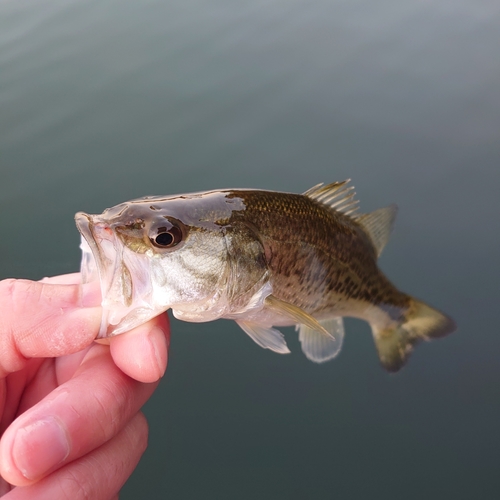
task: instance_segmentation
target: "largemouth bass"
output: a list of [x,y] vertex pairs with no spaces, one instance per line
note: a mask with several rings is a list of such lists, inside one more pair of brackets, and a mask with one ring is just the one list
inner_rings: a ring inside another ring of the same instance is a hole
[[75,219],[82,236],[82,274],[84,283],[100,282],[103,312],[100,338],[120,334],[171,308],[175,317],[184,321],[203,322],[223,318],[232,319],[259,345],[279,353],[289,353],[284,336],[275,326],[296,325],[303,352],[311,360],[319,363],[334,358],[340,351],[344,335],[343,316],[360,318],[370,323],[381,363],[389,371],[397,371],[403,366],[414,346],[420,341],[444,336],[455,329],[455,323],[441,312],[398,290],[378,268],[377,259],[388,240],[396,213],[395,205],[360,215],[353,189],[345,181],[326,185],[319,184],[302,194],[258,190],[230,189],[172,196],[144,197],[106,209],[101,215],[76,214]]

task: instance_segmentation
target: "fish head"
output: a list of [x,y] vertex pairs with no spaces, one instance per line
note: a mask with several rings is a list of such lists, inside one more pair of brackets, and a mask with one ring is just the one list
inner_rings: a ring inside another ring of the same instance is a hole
[[238,202],[227,198],[219,192],[169,197],[147,197],[121,204],[105,210],[102,214],[92,215],[80,212],[74,217],[82,238],[82,261],[81,265],[83,292],[99,283],[102,300],[103,314],[98,339],[126,332],[170,308],[192,321],[205,321],[222,316],[226,306],[226,300],[223,292],[228,278],[227,250],[224,223],[233,211],[238,209]]

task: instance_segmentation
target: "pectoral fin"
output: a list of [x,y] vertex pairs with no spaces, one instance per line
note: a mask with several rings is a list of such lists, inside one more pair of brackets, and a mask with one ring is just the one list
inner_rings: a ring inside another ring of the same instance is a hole
[[340,351],[342,346],[344,335],[344,330],[343,319],[340,317],[336,317],[319,322],[331,335],[331,337],[327,337],[323,334],[304,325],[297,325],[299,332],[299,339],[301,343],[302,349],[307,358],[313,362],[320,363],[333,359]]
[[278,353],[285,354],[290,353],[285,340],[283,334],[279,331],[270,327],[265,327],[254,322],[236,321],[239,326],[260,346]]
[[268,308],[283,316],[288,317],[294,323],[298,323],[304,325],[318,332],[330,340],[333,336],[312,316],[300,308],[277,298],[272,295],[269,295],[264,302],[267,308]]

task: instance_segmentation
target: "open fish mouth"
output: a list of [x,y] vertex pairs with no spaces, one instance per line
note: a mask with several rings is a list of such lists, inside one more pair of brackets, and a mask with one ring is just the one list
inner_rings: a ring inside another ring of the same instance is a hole
[[86,296],[99,284],[102,300],[101,305],[103,310],[100,328],[97,338],[104,338],[123,333],[145,322],[167,309],[156,306],[152,300],[153,292],[153,286],[149,277],[151,272],[149,259],[144,255],[138,254],[125,247],[116,234],[111,223],[99,216],[78,212],[75,217],[76,225],[82,236],[80,247],[82,251],[81,271],[82,279],[82,297],[84,302]]

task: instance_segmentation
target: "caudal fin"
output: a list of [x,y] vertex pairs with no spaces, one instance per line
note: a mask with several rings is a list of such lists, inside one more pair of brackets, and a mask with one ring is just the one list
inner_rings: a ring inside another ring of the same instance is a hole
[[391,372],[397,372],[406,362],[415,345],[423,340],[429,340],[445,336],[456,329],[456,325],[452,319],[422,302],[412,299],[409,308],[401,322],[392,327],[384,329],[379,329],[372,327],[376,346],[380,360],[385,369]]

